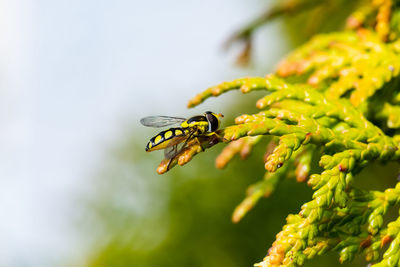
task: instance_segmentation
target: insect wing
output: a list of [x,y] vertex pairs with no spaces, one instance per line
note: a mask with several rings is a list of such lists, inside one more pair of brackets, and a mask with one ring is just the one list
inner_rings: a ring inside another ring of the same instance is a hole
[[177,137],[172,140],[164,150],[164,155],[166,159],[171,159],[175,157],[178,153],[180,153],[186,144],[187,138],[187,136],[183,136],[181,137]]
[[187,135],[188,136],[181,137],[177,137],[176,140],[175,140],[168,145],[168,146],[164,151],[165,158],[170,159],[174,158],[174,157],[182,151],[187,145],[189,141],[190,140],[191,140],[194,134],[193,130],[192,132]]
[[140,120],[141,124],[148,127],[153,127],[157,128],[166,126],[174,124],[181,123],[187,119],[178,117],[163,116],[147,116],[149,117],[145,117]]
[[178,145],[173,145],[175,146],[167,147],[164,151],[164,155],[166,159],[171,159],[175,157],[178,153]]

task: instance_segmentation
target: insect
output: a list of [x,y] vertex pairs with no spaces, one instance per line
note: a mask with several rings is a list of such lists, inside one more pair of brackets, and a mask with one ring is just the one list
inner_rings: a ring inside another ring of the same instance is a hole
[[185,148],[189,141],[199,137],[218,135],[214,132],[219,128],[220,122],[219,118],[224,116],[221,114],[216,114],[210,111],[206,111],[203,115],[194,116],[188,119],[178,117],[162,116],[151,116],[145,117],[140,120],[141,124],[148,127],[153,127],[157,128],[180,123],[180,127],[172,128],[162,131],[152,138],[150,140],[146,146],[145,150],[148,152],[156,150],[164,149],[165,158],[171,160],[180,152]]

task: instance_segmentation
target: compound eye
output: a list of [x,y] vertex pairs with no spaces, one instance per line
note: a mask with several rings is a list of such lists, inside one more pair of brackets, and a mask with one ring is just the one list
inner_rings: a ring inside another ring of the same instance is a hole
[[219,125],[219,121],[217,117],[210,112],[209,114],[207,111],[206,116],[206,117],[209,123],[209,127],[208,131],[211,132],[216,131],[218,129]]

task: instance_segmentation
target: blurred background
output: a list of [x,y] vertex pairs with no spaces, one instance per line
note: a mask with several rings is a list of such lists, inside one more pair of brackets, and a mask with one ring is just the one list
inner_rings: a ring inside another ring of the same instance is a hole
[[[242,76],[261,76],[273,70],[273,65],[297,43],[282,21],[274,21],[255,34],[253,63],[247,68],[234,67],[234,57],[241,47],[234,47],[227,53],[222,50],[223,44],[232,33],[261,12],[271,1],[251,0],[155,1],[1,0],[0,5],[0,172],[0,206],[2,213],[0,224],[0,266],[30,267],[45,266],[249,266],[262,260],[289,213],[297,213],[302,203],[311,197],[311,191],[303,184],[287,180],[269,200],[263,200],[238,225],[231,222],[232,210],[244,197],[246,187],[263,177],[262,145],[246,163],[236,160],[225,170],[215,170],[214,159],[223,146],[218,146],[198,156],[187,166],[172,169],[168,174],[160,176],[155,170],[163,156],[162,152],[147,153],[143,150],[147,142],[158,131],[139,126],[139,118],[150,115],[167,115],[188,117],[209,110],[227,115],[223,123],[230,124],[237,115],[254,110],[254,101],[259,94],[242,96],[237,92],[212,100],[192,110],[186,108],[187,100],[210,85]],[[337,255],[309,263],[310,265],[337,264]]]

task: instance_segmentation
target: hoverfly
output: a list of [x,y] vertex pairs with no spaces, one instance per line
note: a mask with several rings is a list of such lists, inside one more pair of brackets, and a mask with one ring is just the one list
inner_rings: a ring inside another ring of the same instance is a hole
[[184,149],[189,141],[195,138],[200,137],[216,135],[215,131],[219,128],[220,122],[219,118],[224,116],[221,114],[216,114],[210,111],[206,111],[203,115],[194,116],[188,119],[178,117],[162,116],[151,116],[145,117],[140,120],[141,124],[145,126],[158,128],[175,124],[180,123],[180,127],[172,128],[162,131],[152,138],[150,140],[146,146],[145,150],[148,152],[164,149],[165,158],[171,160],[180,152]]

